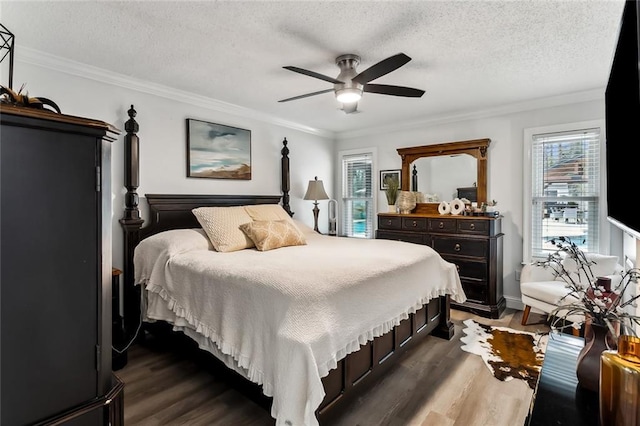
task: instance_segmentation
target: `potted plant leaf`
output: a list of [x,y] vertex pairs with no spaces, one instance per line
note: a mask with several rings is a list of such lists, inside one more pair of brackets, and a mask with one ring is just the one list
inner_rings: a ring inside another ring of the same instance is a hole
[[396,213],[396,207],[395,205],[397,200],[399,189],[400,184],[397,176],[385,176],[385,184],[386,186],[385,193],[390,213]]

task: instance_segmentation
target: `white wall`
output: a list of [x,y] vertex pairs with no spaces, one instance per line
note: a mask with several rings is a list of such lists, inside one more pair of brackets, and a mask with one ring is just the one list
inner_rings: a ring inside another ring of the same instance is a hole
[[[308,181],[315,176],[324,181],[329,196],[339,198],[340,167],[336,163],[337,151],[373,147],[377,150],[376,166],[378,170],[402,168],[396,148],[490,137],[488,171],[488,198],[498,200],[497,209],[503,214],[504,250],[504,293],[509,307],[520,307],[520,294],[516,274],[522,263],[522,191],[523,131],[527,128],[604,118],[604,97],[576,96],[572,104],[553,101],[559,106],[531,108],[515,107],[519,112],[508,112],[509,106],[503,108],[501,113],[476,113],[475,118],[457,119],[435,119],[430,122],[401,126],[393,130],[369,129],[339,135],[335,144],[331,136],[306,131],[265,119],[233,106],[226,110],[195,95],[192,103],[184,93],[172,98],[170,89],[146,86],[124,76],[106,75],[94,70],[74,72],[74,67],[48,59],[41,62],[34,61],[32,56],[24,60],[17,58],[14,73],[14,86],[18,87],[24,82],[31,96],[47,97],[58,103],[64,113],[101,120],[112,124],[123,131],[113,146],[112,186],[113,190],[113,251],[114,267],[122,266],[122,235],[119,223],[123,210],[123,152],[124,124],[129,106],[133,103],[138,113],[137,120],[140,125],[141,185],[137,190],[141,197],[146,193],[233,194],[267,195],[280,193],[280,151],[283,137],[289,140],[291,164],[291,205],[297,219],[313,226],[312,202],[302,200]],[[253,178],[249,181],[235,181],[186,178],[186,118],[194,118],[252,130],[252,158]],[[327,231],[327,201],[320,201],[319,229]],[[384,194],[377,194],[378,211],[383,212],[387,209]],[[140,201],[144,213],[144,199]]]
[[[122,267],[122,231],[118,220],[122,217],[124,209],[124,123],[128,118],[127,111],[132,103],[138,113],[136,119],[140,126],[140,185],[138,191],[143,218],[147,219],[143,194],[222,194],[281,195],[280,151],[284,137],[289,141],[291,172],[290,204],[296,218],[313,227],[313,202],[302,200],[309,180],[316,176],[324,181],[327,192],[332,197],[334,169],[332,160],[335,154],[333,139],[265,121],[206,107],[207,102],[189,104],[183,95],[177,99],[130,88],[138,84],[122,76],[110,76],[101,81],[74,75],[72,66],[62,71],[17,60],[14,72],[14,87],[18,88],[24,82],[30,95],[49,98],[58,104],[63,113],[104,121],[123,131],[112,147],[112,183],[113,267]],[[251,130],[252,179],[248,181],[193,178],[186,178],[186,118],[193,118]],[[327,201],[320,201],[319,231],[326,232],[328,227]],[[107,81],[123,81],[118,85]],[[154,92],[163,92],[156,87]]]
[[[398,148],[484,138],[491,139],[488,161],[488,199],[498,200],[497,208],[503,216],[504,248],[504,291],[508,307],[521,308],[519,283],[516,279],[516,271],[520,270],[522,265],[523,181],[523,135],[526,128],[597,119],[604,119],[604,98],[551,107],[533,109],[510,113],[453,121],[450,119],[443,123],[419,124],[403,129],[398,127],[391,132],[385,132],[378,129],[368,132],[360,132],[339,136],[337,142],[337,150],[354,149],[365,146],[377,146],[378,157],[377,164],[380,169],[401,169],[401,160],[396,150]],[[388,208],[378,200],[378,212],[384,212]]]

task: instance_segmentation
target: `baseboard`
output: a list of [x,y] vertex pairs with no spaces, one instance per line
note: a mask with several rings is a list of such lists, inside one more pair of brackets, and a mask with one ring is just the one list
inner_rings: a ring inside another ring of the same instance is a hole
[[509,308],[518,310],[522,310],[524,309],[524,305],[521,300],[522,299],[511,296],[504,296],[506,303],[507,308]]

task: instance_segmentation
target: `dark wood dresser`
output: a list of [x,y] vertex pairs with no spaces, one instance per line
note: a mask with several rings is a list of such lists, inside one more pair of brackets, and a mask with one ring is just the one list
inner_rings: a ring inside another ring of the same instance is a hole
[[501,227],[501,217],[461,216],[422,214],[403,214],[381,213],[378,216],[378,229],[375,238],[396,240],[427,245],[435,249],[447,261],[456,264],[467,299],[462,305],[451,301],[452,308],[468,311],[489,318],[499,318],[507,307],[503,294],[503,247]]
[[111,144],[120,131],[103,122],[24,107],[19,108],[2,104],[0,108],[0,224],[1,240],[0,263],[0,390],[1,400],[0,425],[123,425],[123,383],[112,373],[111,352],[111,287],[112,277]]

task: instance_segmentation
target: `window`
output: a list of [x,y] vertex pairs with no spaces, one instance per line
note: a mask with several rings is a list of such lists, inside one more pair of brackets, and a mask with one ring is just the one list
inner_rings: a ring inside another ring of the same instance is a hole
[[579,127],[575,125],[569,131],[566,126],[541,129],[530,129],[525,132],[525,142],[528,146],[525,150],[525,183],[524,260],[529,261],[545,257],[554,250],[550,240],[562,236],[567,237],[585,252],[601,252],[601,228],[604,208],[602,203],[605,198],[602,194],[603,189],[602,178],[604,174],[602,158],[603,136],[600,124],[591,122]]
[[372,238],[373,234],[374,202],[373,193],[373,153],[369,152],[364,153],[342,154],[342,235],[351,237]]

